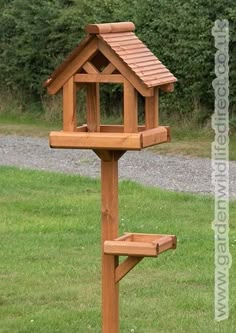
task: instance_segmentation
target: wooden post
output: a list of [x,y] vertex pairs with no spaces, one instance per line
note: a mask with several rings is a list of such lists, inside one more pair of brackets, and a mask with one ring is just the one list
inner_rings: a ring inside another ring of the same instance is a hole
[[124,132],[127,133],[136,133],[138,130],[138,116],[137,95],[137,91],[129,81],[125,80],[124,83]]
[[149,97],[145,97],[145,120],[146,130],[152,129],[158,127],[158,113],[159,93],[158,88],[155,88],[154,91],[154,96]]
[[101,212],[102,214],[102,333],[119,333],[119,284],[115,282],[115,270],[119,263],[118,260],[118,256],[104,254],[104,241],[115,239],[118,235],[118,160],[120,156],[120,152],[110,151],[105,151],[104,154],[100,154],[101,162],[101,180],[102,202]]
[[87,127],[89,132],[99,132],[100,130],[100,105],[99,88],[99,84],[97,83],[91,83],[87,84],[86,92],[87,98],[86,97],[87,111]]
[[63,130],[66,131],[76,131],[77,124],[76,107],[76,86],[74,82],[73,75],[65,84],[63,87]]

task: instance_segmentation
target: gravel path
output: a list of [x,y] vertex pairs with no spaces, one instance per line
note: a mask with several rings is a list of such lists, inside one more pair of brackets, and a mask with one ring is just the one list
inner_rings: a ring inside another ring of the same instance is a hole
[[[211,159],[193,158],[178,156],[159,155],[145,150],[140,152],[127,152],[120,160],[119,175],[121,179],[131,179],[146,185],[155,186],[175,191],[188,192],[206,194],[211,194],[213,189],[211,182]],[[97,178],[100,174],[100,162],[98,158],[92,151],[84,150],[75,150],[51,149],[49,148],[47,139],[15,136],[2,136],[0,139],[0,165],[15,166],[43,170],[48,170],[61,172],[78,174]],[[230,162],[230,196],[236,199],[236,162]]]

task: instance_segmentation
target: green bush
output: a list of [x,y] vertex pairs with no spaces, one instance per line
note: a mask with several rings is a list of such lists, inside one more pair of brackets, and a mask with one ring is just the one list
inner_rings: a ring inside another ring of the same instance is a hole
[[[39,100],[45,93],[42,83],[71,50],[76,46],[84,35],[84,26],[88,23],[130,20],[135,22],[137,34],[158,57],[178,78],[175,94],[163,97],[162,104],[167,115],[177,111],[181,115],[198,113],[198,121],[203,122],[209,118],[212,112],[214,96],[211,83],[214,77],[214,40],[211,34],[211,29],[216,19],[225,18],[230,21],[230,63],[231,67],[230,80],[231,103],[230,105],[231,115],[233,119],[236,101],[236,17],[235,0],[164,0],[132,0],[128,1],[118,0],[37,0],[30,1],[18,0],[4,1],[0,0],[0,18],[1,22],[0,37],[0,77],[3,87],[9,87],[12,91],[21,90],[26,98],[31,96]],[[104,107],[109,110],[111,93],[120,94],[120,89],[111,90],[106,88],[102,90],[105,98]],[[105,112],[113,112],[112,109]]]

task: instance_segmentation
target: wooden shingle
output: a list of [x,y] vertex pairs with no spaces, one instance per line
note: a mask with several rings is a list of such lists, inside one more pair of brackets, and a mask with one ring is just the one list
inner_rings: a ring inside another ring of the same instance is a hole
[[143,43],[133,32],[125,32],[121,33],[103,33],[98,35],[115,53],[136,75],[147,87],[153,87],[167,84],[176,82],[177,80],[174,76],[161,62]]

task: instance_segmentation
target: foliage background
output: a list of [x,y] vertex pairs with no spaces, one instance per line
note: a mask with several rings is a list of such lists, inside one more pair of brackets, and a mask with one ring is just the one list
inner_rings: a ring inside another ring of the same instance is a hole
[[[196,119],[201,124],[208,121],[213,110],[213,91],[211,83],[214,77],[214,39],[211,34],[211,29],[216,19],[228,19],[230,24],[230,109],[231,121],[236,121],[236,11],[235,0],[144,0],[35,0],[31,1],[19,0],[0,0],[0,78],[2,95],[8,90],[15,96],[21,96],[21,102],[31,100],[41,103],[46,93],[42,86],[43,82],[63,59],[79,42],[84,35],[84,27],[89,23],[131,20],[136,24],[136,33],[157,56],[175,75],[179,80],[176,86],[176,93],[165,95],[162,99],[162,110],[169,116],[174,113],[181,117],[189,116]],[[106,89],[104,93],[105,99],[104,107],[108,107],[108,114],[112,112],[111,93],[115,92],[119,96],[119,89]]]

